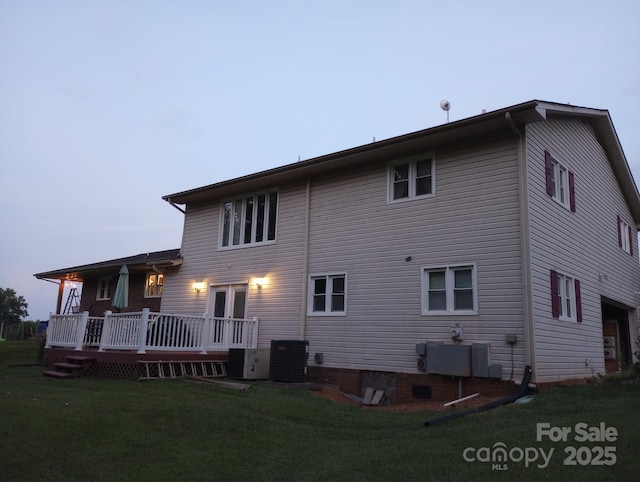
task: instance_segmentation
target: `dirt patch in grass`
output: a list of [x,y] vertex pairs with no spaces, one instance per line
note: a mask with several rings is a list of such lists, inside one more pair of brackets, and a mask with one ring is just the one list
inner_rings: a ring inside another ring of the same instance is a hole
[[[391,405],[369,406],[363,406],[363,408],[373,410],[381,410],[399,412],[439,411],[445,411],[454,408],[466,410],[478,407],[488,403],[499,399],[501,397],[484,397],[480,395],[474,398],[457,404],[451,407],[445,407],[442,401],[424,400],[407,403],[400,403]],[[319,389],[315,389],[310,392],[313,396],[328,399],[337,403],[356,406],[362,405],[360,403],[339,390],[335,387],[331,386],[323,386]]]

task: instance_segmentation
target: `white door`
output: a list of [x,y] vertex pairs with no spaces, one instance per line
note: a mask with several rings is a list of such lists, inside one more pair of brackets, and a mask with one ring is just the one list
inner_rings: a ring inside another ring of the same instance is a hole
[[213,289],[212,305],[209,311],[215,318],[222,318],[245,319],[246,315],[247,293],[248,289],[248,285],[230,285],[226,286],[218,286]]
[[[244,327],[244,323],[238,320],[244,320],[246,316],[248,285],[228,285],[226,286],[217,286],[213,288],[213,295],[209,312],[212,313],[216,320],[214,332],[214,340],[221,341],[224,331],[229,330],[228,336],[228,340],[231,345],[243,344]],[[228,323],[222,323],[221,319],[227,319]]]

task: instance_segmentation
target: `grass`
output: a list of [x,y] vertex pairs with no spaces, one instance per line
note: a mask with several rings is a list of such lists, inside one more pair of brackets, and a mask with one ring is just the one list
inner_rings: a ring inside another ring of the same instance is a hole
[[[60,380],[42,377],[42,368],[28,364],[37,360],[37,343],[3,341],[0,345],[0,477],[4,481],[53,480],[57,481],[288,480],[581,480],[634,480],[640,467],[640,455],[637,450],[640,440],[640,386],[574,386],[545,390],[527,404],[515,404],[426,428],[423,422],[443,413],[426,412],[410,413],[362,409],[317,398],[304,391],[256,384],[246,392],[180,380],[163,380],[144,382],[87,378]],[[507,470],[493,470],[490,463],[464,461],[464,448],[491,447],[501,441],[509,448],[555,449],[547,469],[509,460]],[[573,428],[581,421],[596,427],[601,421],[619,431],[616,442],[574,442],[572,433],[567,442],[536,441],[537,422]],[[613,466],[564,466],[566,446],[581,447],[614,446],[617,460]]]

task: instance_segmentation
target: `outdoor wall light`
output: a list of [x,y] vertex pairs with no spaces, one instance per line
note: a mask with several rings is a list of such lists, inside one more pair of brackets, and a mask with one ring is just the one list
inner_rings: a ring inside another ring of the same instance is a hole
[[267,278],[263,278],[265,277],[261,278],[255,278],[254,281],[256,288],[261,289],[266,286],[267,282]]
[[195,282],[194,281],[193,286],[194,291],[198,293],[205,289],[205,283],[203,282]]

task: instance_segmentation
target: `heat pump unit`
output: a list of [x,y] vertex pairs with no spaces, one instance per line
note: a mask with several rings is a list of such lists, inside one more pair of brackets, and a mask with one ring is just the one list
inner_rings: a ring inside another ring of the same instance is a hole
[[616,352],[615,348],[605,348],[604,351],[605,359],[616,359]]
[[270,361],[270,349],[230,349],[229,352],[227,368],[227,375],[232,378],[245,379],[268,379],[269,375]]
[[309,350],[309,342],[302,340],[272,340],[271,345],[270,362],[269,379],[274,381],[283,382],[304,382],[307,372],[307,362]]

